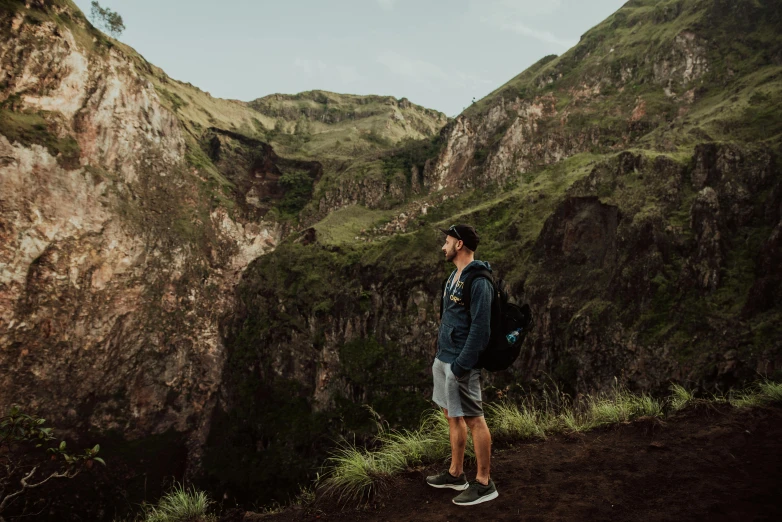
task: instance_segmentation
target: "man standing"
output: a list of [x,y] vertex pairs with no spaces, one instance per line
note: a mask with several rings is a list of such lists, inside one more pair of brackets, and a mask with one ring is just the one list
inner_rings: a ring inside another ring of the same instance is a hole
[[[443,231],[447,238],[442,248],[447,261],[453,262],[456,267],[447,281],[442,298],[443,305],[436,357],[432,368],[434,384],[433,401],[442,408],[448,421],[452,454],[450,468],[437,475],[426,477],[427,484],[437,488],[449,488],[463,491],[452,501],[458,505],[472,505],[496,499],[499,493],[490,477],[491,436],[483,415],[480,380],[480,369],[475,368],[480,354],[489,342],[493,291],[491,283],[484,277],[474,279],[471,286],[470,306],[467,310],[463,298],[464,281],[471,270],[491,270],[489,264],[473,259],[479,240],[476,230],[469,225],[454,225]],[[476,480],[468,482],[463,471],[464,454],[467,440],[467,427],[472,434],[477,463]]]

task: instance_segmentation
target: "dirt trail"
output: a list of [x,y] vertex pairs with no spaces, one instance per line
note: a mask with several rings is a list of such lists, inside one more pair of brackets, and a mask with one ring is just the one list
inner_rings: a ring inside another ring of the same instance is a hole
[[728,407],[704,408],[675,415],[660,425],[644,420],[575,437],[556,436],[542,442],[501,446],[495,450],[492,475],[501,494],[496,500],[473,507],[454,506],[451,502],[454,492],[426,487],[424,477],[438,467],[416,470],[399,477],[390,488],[391,492],[364,509],[339,508],[324,501],[309,509],[290,510],[274,516],[247,513],[242,520],[305,521],[461,521],[486,520],[567,521],[617,520],[669,521],[699,520],[720,521],[782,521],[782,408],[758,408],[740,411]]

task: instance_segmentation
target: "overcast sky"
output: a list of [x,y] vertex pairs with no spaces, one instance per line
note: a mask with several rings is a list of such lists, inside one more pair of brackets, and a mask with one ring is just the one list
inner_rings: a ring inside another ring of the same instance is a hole
[[[121,13],[127,28],[120,38],[175,79],[189,82],[217,97],[250,100],[274,93],[292,93],[320,89],[344,93],[392,95],[455,116],[475,98],[480,99],[547,54],[561,54],[577,43],[581,35],[622,6],[624,0],[209,0],[101,0],[101,5]],[[77,5],[89,16],[90,0],[75,0]]]

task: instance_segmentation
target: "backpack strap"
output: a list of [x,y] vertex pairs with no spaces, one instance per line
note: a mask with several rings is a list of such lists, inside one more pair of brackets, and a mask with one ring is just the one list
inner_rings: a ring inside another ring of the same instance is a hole
[[440,298],[440,319],[442,319],[442,317],[444,310],[445,305],[444,304],[444,298],[447,285],[448,282],[450,278],[450,276],[443,280],[441,287]]
[[465,280],[462,294],[462,298],[469,317],[471,302],[471,297],[472,283],[475,279],[482,278],[487,278],[494,289],[494,281],[491,272],[485,269],[478,269],[480,270],[473,271],[469,273]]

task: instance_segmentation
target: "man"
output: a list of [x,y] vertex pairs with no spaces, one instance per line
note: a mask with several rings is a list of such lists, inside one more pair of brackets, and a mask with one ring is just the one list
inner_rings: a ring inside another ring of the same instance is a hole
[[[450,488],[463,491],[452,501],[458,505],[472,505],[496,499],[499,493],[490,477],[491,436],[483,415],[480,380],[480,369],[475,368],[481,351],[487,346],[490,337],[491,308],[493,292],[491,283],[485,278],[475,278],[471,284],[470,310],[466,309],[463,299],[464,280],[471,270],[490,269],[490,264],[473,259],[479,242],[479,236],[473,227],[466,225],[455,225],[443,231],[447,236],[442,249],[447,261],[453,262],[456,267],[447,281],[443,297],[443,310],[438,338],[438,349],[432,369],[434,382],[433,401],[442,408],[448,421],[452,455],[450,468],[437,475],[427,477],[427,484],[437,488]],[[463,471],[464,454],[467,440],[467,427],[472,434],[477,463],[476,481],[468,482]]]

